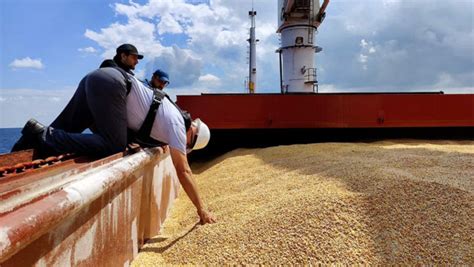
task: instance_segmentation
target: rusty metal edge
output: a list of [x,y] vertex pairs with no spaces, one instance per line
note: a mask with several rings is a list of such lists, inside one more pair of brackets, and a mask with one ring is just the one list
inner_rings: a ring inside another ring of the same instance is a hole
[[[120,152],[102,159],[93,160],[93,158],[82,156],[77,157],[43,168],[7,177],[0,179],[0,201],[4,201],[16,195],[24,193],[24,187],[42,180],[57,176],[74,176],[92,168],[96,168],[115,160],[131,154],[135,153],[141,149],[137,144],[130,144],[128,149],[124,152]],[[29,198],[29,202],[25,201],[20,205],[8,208],[9,207],[4,207],[0,208],[0,218],[5,214],[28,204],[55,192],[61,189],[61,186],[74,181],[74,179],[65,179],[61,182],[57,182],[55,187]]]
[[31,161],[33,160],[34,149],[29,149],[29,150],[25,150],[13,152],[8,153],[0,154],[0,166],[10,165],[22,162]]
[[93,201],[100,197],[103,193],[119,184],[122,178],[132,173],[144,165],[152,161],[154,157],[160,157],[163,153],[162,148],[154,148],[144,150],[124,158],[109,163],[108,168],[103,168],[101,171],[91,170],[77,175],[84,176],[67,185],[62,189],[35,202],[6,214],[0,218],[2,222],[0,226],[0,263],[4,262],[16,253],[60,223],[64,219],[72,216]]

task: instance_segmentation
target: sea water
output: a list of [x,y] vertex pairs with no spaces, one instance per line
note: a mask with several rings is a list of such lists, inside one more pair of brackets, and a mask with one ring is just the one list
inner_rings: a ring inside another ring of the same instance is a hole
[[21,128],[0,128],[0,154],[9,153],[11,149],[14,144],[19,138],[21,135]]

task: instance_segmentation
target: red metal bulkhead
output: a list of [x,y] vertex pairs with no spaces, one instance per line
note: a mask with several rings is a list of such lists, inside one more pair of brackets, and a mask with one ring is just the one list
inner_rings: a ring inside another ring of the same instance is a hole
[[310,128],[378,128],[401,127],[474,127],[474,94],[453,94],[419,93],[400,94],[382,93],[341,93],[339,94],[208,94],[190,96],[178,96],[177,101],[181,108],[190,112],[194,118],[200,118],[208,124],[211,129],[221,129]]

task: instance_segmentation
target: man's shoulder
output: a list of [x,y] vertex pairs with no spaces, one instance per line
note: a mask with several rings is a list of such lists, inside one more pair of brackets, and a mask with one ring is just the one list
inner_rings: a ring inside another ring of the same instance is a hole
[[106,68],[100,68],[92,71],[87,74],[86,76],[91,77],[95,76],[99,77],[109,77],[113,79],[121,82],[124,83],[124,77],[117,69],[109,67],[104,67]]
[[122,76],[121,72],[116,68],[114,67],[102,67],[104,68],[100,68],[93,71],[90,73],[105,73],[114,75],[118,76],[118,75]]

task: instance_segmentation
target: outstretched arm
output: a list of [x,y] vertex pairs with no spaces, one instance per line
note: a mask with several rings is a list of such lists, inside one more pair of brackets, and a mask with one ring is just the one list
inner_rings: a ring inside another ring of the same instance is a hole
[[217,222],[215,218],[212,214],[205,210],[203,203],[201,199],[196,185],[192,176],[192,171],[189,165],[187,160],[187,156],[175,148],[169,147],[172,160],[174,165],[180,182],[184,190],[196,208],[202,224],[211,223]]

